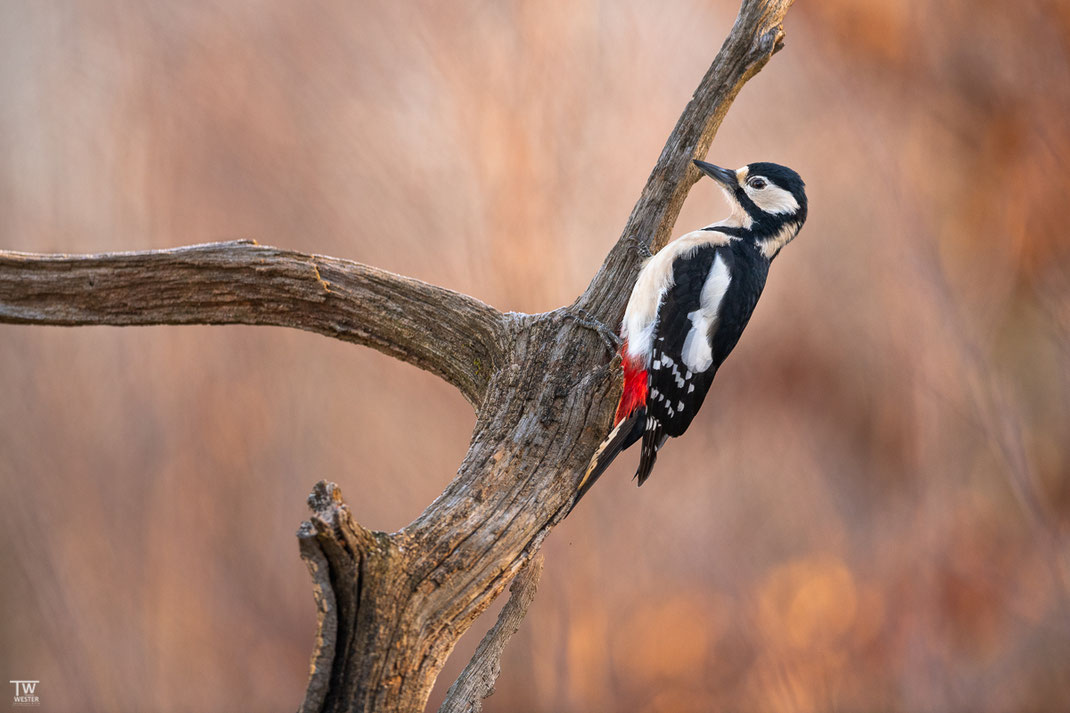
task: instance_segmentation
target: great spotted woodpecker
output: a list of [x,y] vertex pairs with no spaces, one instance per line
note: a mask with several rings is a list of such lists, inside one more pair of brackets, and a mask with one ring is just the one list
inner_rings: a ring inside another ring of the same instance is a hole
[[578,488],[577,502],[621,451],[643,439],[636,477],[640,486],[649,477],[658,452],[668,437],[682,436],[696,415],[719,367],[734,348],[748,322],[764,286],[771,261],[796,236],[808,215],[803,181],[795,171],[774,163],[753,163],[734,171],[696,160],[696,167],[719,183],[732,210],[729,218],[678,238],[649,259],[641,269],[627,306],[621,329],[624,388],[615,415],[615,428],[597,449]]

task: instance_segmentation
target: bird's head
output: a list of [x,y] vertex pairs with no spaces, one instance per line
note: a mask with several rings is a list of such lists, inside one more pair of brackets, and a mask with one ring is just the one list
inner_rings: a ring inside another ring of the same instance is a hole
[[694,160],[696,166],[720,185],[732,210],[731,217],[717,225],[731,229],[740,236],[752,238],[766,257],[772,259],[786,243],[795,237],[805,220],[807,213],[807,202],[804,183],[798,173],[782,165],[766,162],[752,163],[736,170],[725,169],[703,161]]

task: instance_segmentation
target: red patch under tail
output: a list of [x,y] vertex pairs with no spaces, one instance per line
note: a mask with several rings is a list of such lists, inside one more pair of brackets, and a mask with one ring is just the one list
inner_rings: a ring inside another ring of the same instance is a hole
[[627,352],[627,341],[621,348],[624,376],[624,383],[622,395],[615,415],[614,426],[618,424],[639,407],[645,407],[648,388],[648,374],[641,361],[630,359]]

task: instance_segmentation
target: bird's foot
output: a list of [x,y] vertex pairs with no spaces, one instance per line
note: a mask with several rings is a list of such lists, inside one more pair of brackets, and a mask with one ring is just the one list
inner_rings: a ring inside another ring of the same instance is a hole
[[634,240],[637,254],[644,260],[651,258],[653,255],[648,245],[639,238],[635,236]]
[[583,326],[594,331],[601,337],[611,356],[615,355],[622,344],[622,340],[615,332],[602,322],[596,319],[585,310],[578,307],[569,307],[564,310],[564,315],[573,319]]

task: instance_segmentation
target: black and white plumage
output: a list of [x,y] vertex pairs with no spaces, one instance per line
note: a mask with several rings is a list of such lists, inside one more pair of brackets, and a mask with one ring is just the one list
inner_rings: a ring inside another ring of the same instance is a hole
[[733,171],[695,160],[697,167],[720,184],[732,210],[729,218],[678,238],[649,259],[640,271],[629,301],[621,328],[624,386],[615,421],[615,428],[597,450],[579,487],[577,501],[623,449],[642,439],[640,460],[636,475],[640,486],[649,476],[659,450],[668,438],[682,435],[695,418],[718,369],[738,342],[764,287],[771,262],[798,233],[807,216],[804,182],[794,170],[772,163],[755,163]]

